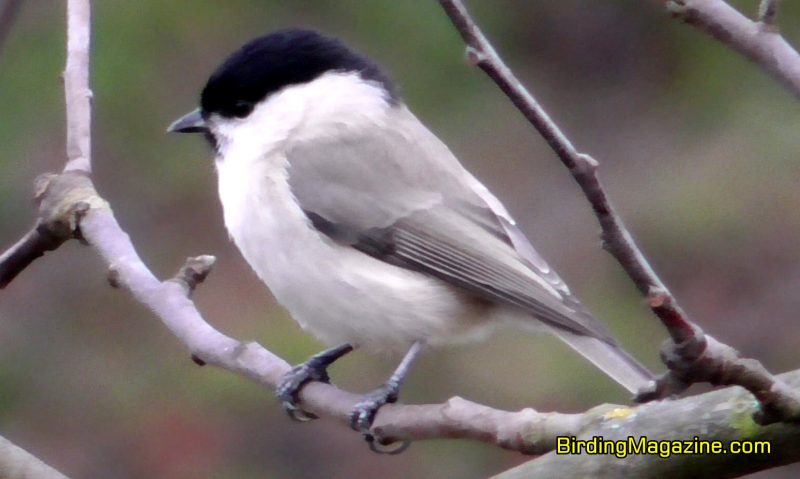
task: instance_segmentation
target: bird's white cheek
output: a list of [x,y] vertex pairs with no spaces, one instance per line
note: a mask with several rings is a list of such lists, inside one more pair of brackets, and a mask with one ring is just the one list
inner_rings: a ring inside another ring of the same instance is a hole
[[227,120],[218,118],[210,122],[210,130],[214,137],[216,142],[217,152],[217,162],[229,156],[231,146],[234,142],[239,125],[239,120]]

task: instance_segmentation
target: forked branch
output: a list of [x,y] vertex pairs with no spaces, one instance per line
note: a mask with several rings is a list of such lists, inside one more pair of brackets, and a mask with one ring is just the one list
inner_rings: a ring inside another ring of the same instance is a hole
[[739,385],[745,387],[760,401],[761,409],[755,418],[763,424],[800,418],[800,396],[772,375],[757,360],[741,359],[734,349],[715,340],[689,319],[672,294],[657,275],[635,242],[611,203],[597,174],[598,162],[586,154],[579,152],[531,94],[504,63],[470,15],[461,0],[438,0],[466,43],[468,61],[481,69],[494,81],[550,146],[575,179],[589,202],[602,228],[603,245],[619,263],[645,298],[654,314],[659,318],[671,337],[661,353],[670,371],[656,382],[651,390],[641,391],[636,398],[641,401],[652,400],[680,392],[694,382],[707,382],[718,385]]

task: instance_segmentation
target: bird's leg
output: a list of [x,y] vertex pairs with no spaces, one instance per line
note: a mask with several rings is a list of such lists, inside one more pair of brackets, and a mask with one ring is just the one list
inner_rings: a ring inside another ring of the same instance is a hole
[[317,381],[329,383],[330,379],[327,373],[327,369],[332,363],[353,350],[353,346],[349,344],[344,344],[316,354],[303,363],[295,366],[281,378],[277,390],[277,394],[283,408],[292,420],[307,421],[318,418],[315,414],[302,410],[299,406],[299,393],[306,384],[311,381]]
[[373,422],[378,411],[384,404],[397,402],[400,386],[407,375],[413,362],[422,350],[424,345],[421,341],[417,341],[411,347],[393,374],[383,385],[367,394],[363,398],[354,408],[350,416],[351,426],[354,430],[359,431],[367,442],[372,451],[384,454],[398,454],[402,452],[408,447],[409,443],[404,441],[399,447],[391,449],[381,448],[370,431]]

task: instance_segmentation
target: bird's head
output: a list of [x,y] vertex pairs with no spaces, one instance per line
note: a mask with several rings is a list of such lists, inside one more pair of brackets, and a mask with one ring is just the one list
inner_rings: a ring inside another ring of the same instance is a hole
[[[230,55],[210,76],[201,94],[199,108],[178,119],[169,126],[168,132],[185,133],[203,133],[216,146],[226,142],[237,127],[267,120],[274,124],[263,127],[275,127],[274,123],[292,124],[292,116],[302,115],[305,104],[348,95],[358,95],[356,88],[348,88],[348,84],[370,84],[388,102],[395,102],[397,96],[392,83],[376,64],[352,50],[339,40],[308,29],[285,29],[253,39]],[[269,120],[259,119],[266,104],[289,89],[293,89],[289,107],[272,113]]]

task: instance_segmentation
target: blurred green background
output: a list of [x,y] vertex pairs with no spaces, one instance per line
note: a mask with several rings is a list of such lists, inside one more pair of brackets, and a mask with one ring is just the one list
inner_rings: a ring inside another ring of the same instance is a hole
[[[246,265],[224,232],[210,152],[200,138],[166,136],[169,121],[194,107],[207,76],[225,55],[254,36],[288,25],[310,26],[341,37],[390,71],[411,107],[507,205],[528,235],[575,291],[639,359],[660,371],[657,349],[665,335],[619,267],[600,249],[597,224],[584,198],[551,151],[483,73],[465,66],[460,38],[433,0],[155,1],[94,1],[93,64],[95,181],[152,270],[166,278],[190,255],[215,254],[219,264],[195,298],[206,319],[233,337],[256,340],[294,363],[322,348],[295,325]],[[504,57],[580,148],[598,158],[608,191],[643,249],[690,313],[710,333],[778,372],[799,367],[800,297],[800,165],[795,131],[800,127],[800,102],[746,61],[691,28],[669,19],[660,2],[573,0],[473,0],[468,5]],[[187,351],[141,305],[106,284],[104,266],[91,249],[72,242],[35,263],[0,295],[0,433],[75,478],[487,477],[528,459],[520,455],[465,441],[416,442],[403,456],[384,457],[371,454],[356,434],[326,419],[298,426],[285,418],[271,392],[225,371],[193,366]],[[11,245],[32,223],[31,183],[39,173],[61,169],[64,161],[63,94],[59,76],[64,64],[64,2],[26,2],[0,57],[0,244]],[[429,353],[420,361],[401,398],[410,403],[439,402],[455,394],[499,408],[580,411],[600,403],[628,401],[627,394],[556,340],[505,331],[486,343]],[[355,353],[332,369],[336,383],[353,391],[367,391],[384,380],[395,360]],[[800,38],[800,5],[786,1],[780,22],[789,40]],[[759,478],[795,477],[800,468],[791,467],[760,473]],[[737,1],[733,4],[753,13],[757,1]]]

